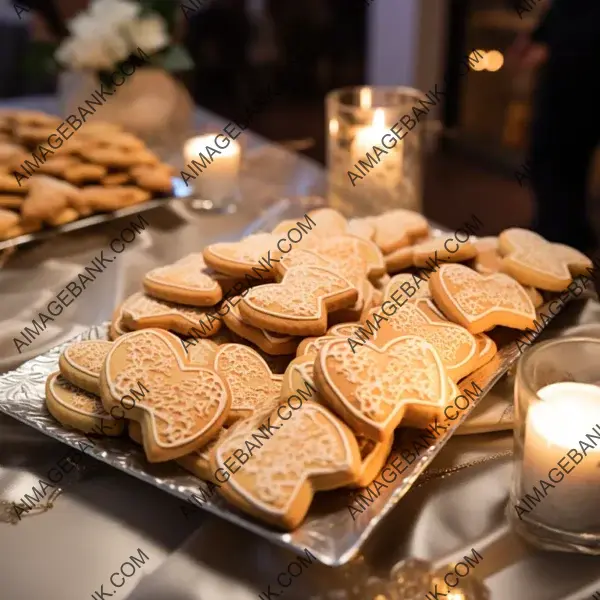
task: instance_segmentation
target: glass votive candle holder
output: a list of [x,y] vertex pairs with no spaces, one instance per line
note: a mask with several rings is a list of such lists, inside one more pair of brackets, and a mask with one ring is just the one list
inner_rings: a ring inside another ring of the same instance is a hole
[[185,164],[182,174],[187,184],[191,186],[194,190],[192,205],[196,208],[220,211],[231,211],[235,206],[239,193],[239,175],[241,163],[241,147],[239,143],[219,133],[209,133],[194,137],[186,141],[183,151]]
[[538,344],[524,354],[518,364],[515,386],[514,469],[510,500],[507,513],[513,528],[529,542],[541,548],[600,555],[600,339],[580,337],[558,338]]
[[422,212],[422,177],[423,143],[425,128],[423,121],[433,103],[424,93],[411,87],[349,87],[331,91],[326,97],[328,194],[330,204],[345,213],[360,216],[380,213],[384,211],[399,208]]

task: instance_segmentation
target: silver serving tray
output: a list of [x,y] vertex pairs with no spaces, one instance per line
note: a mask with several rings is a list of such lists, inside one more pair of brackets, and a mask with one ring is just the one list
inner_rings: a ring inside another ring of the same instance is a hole
[[[340,566],[351,560],[374,530],[407,492],[444,446],[453,434],[496,383],[516,361],[520,353],[515,342],[521,333],[507,330],[501,333],[507,334],[494,358],[467,378],[477,384],[483,391],[437,439],[395,481],[379,492],[377,497],[365,507],[362,513],[351,515],[347,505],[356,506],[356,490],[343,489],[317,494],[303,524],[293,532],[283,533],[263,524],[232,507],[216,494],[202,504],[202,508],[278,544],[301,553],[307,549],[325,565]],[[70,446],[80,449],[86,439],[82,434],[59,425],[44,407],[45,382],[48,375],[58,369],[58,361],[61,351],[74,340],[87,339],[107,339],[107,324],[91,328],[70,341],[58,346],[0,377],[0,411],[13,417]],[[85,450],[92,456],[198,507],[198,503],[190,495],[198,492],[198,488],[208,491],[206,484],[174,463],[151,464],[146,461],[144,451],[126,438],[98,438],[94,446]],[[263,217],[246,230],[246,234],[262,229],[271,229],[278,220],[296,217],[315,205],[283,200],[269,210]],[[397,432],[391,457],[408,446],[411,437],[417,435],[416,430],[402,429]],[[539,309],[549,316],[553,316],[546,303]],[[533,341],[535,333],[528,336]]]
[[158,198],[108,213],[99,213],[62,225],[48,228],[35,232],[0,241],[0,251],[10,248],[21,246],[28,243],[46,240],[62,234],[87,228],[98,224],[111,222],[124,217],[140,213],[161,206],[165,205],[174,199],[183,199],[191,196],[192,192],[191,188],[187,188],[182,179],[173,177],[173,197]]

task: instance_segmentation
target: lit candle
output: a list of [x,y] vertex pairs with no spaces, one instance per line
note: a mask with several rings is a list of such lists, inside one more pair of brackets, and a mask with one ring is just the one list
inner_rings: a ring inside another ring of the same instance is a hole
[[[594,385],[574,382],[561,382],[546,386],[536,393],[542,400],[529,407],[525,432],[521,496],[519,504],[527,513],[523,517],[572,533],[599,530],[600,522],[600,387]],[[554,486],[548,488],[541,480]],[[528,499],[526,493],[532,498],[540,497],[535,500]],[[540,492],[534,490],[534,485]]]
[[[403,164],[403,141],[397,140],[386,125],[384,109],[378,108],[374,111],[372,125],[357,128],[351,151],[352,170],[363,175],[368,172],[369,177],[365,178],[364,182],[379,187],[395,189],[401,184]],[[361,104],[371,100],[363,98],[361,93]],[[387,134],[386,147],[381,139]],[[372,146],[376,146],[383,151],[379,154]],[[371,158],[367,157],[368,152]],[[360,159],[364,163],[359,163]]]
[[[238,178],[241,160],[241,148],[239,143],[222,135],[218,146],[215,138],[220,134],[207,134],[189,139],[184,145],[184,156],[186,164],[185,171],[189,174],[194,175],[193,184],[195,191],[201,198],[217,202],[233,197],[238,183]],[[224,147],[223,139],[228,140],[229,144]],[[208,148],[213,149],[209,153]]]

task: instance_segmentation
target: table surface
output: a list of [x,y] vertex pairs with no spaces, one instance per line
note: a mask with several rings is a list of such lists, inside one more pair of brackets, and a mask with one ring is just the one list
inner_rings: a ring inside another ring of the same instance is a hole
[[[244,600],[257,597],[290,562],[290,553],[219,519],[199,512],[183,511],[180,501],[105,465],[86,458],[87,471],[64,479],[65,491],[44,514],[24,517],[17,525],[0,523],[0,578],[3,600],[46,598],[50,600],[76,600],[100,591],[115,592],[111,598],[137,600]],[[38,336],[22,354],[17,353],[13,339],[49,301],[101,251],[127,222],[102,225],[19,250],[0,271],[1,304],[0,371],[7,371],[94,324],[108,320],[119,301],[140,288],[142,275],[154,266],[165,264],[216,240],[238,238],[274,197],[321,192],[325,182],[322,169],[315,163],[271,144],[246,130],[248,152],[244,160],[242,199],[238,212],[228,215],[201,214],[181,200],[143,214],[150,225],[80,297]],[[413,556],[441,565],[459,559],[474,548],[484,557],[475,574],[484,579],[493,600],[583,600],[600,588],[600,558],[540,551],[524,545],[507,527],[505,515],[512,468],[509,458],[466,469],[450,477],[431,481],[411,491],[367,543],[363,556],[374,573],[385,573],[395,562]],[[65,447],[18,422],[0,414],[0,499],[18,502],[66,453]],[[436,459],[432,468],[443,468],[486,457],[512,448],[512,433],[497,433],[455,437]],[[549,327],[544,336],[562,335],[573,329],[600,337],[600,305],[592,299],[572,303]],[[286,591],[285,597],[303,599],[336,584],[342,572],[315,565]],[[108,582],[111,574],[140,549],[150,558],[117,590]],[[19,106],[52,111],[52,99],[19,100]],[[198,109],[197,123],[222,123],[215,115]]]

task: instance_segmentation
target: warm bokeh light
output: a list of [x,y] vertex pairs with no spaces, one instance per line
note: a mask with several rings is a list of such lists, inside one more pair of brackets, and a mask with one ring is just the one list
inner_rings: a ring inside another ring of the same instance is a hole
[[[475,71],[481,71],[486,70],[487,66],[487,53],[485,50],[477,49],[470,53],[469,58],[469,64],[471,69]],[[483,58],[480,57],[483,56]]]
[[329,131],[331,135],[335,135],[338,133],[339,129],[339,123],[337,119],[331,119],[329,122]]
[[493,72],[497,71],[503,67],[504,61],[504,57],[502,53],[496,50],[492,50],[486,53],[485,61],[486,67],[488,71]]
[[360,108],[370,108],[372,101],[372,90],[369,88],[362,88],[360,91]]

